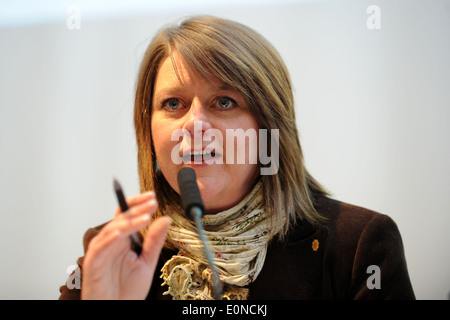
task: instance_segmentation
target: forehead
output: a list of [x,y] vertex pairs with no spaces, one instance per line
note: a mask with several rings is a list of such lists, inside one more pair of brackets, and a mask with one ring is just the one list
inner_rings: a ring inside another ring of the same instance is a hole
[[155,94],[164,89],[177,88],[181,88],[194,85],[202,87],[213,87],[222,90],[231,88],[220,81],[216,78],[212,77],[207,78],[200,76],[198,71],[188,65],[180,55],[175,53],[173,56],[166,57],[161,64],[157,73],[154,85],[154,90]]
[[184,83],[188,79],[190,78],[192,71],[186,64],[184,60],[177,54],[166,57],[161,64],[157,73],[156,81],[163,79],[167,81],[178,82]]

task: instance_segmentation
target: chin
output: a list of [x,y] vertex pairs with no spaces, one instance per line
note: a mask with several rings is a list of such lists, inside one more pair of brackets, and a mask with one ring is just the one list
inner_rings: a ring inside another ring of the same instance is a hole
[[220,194],[223,187],[222,183],[220,182],[218,178],[212,177],[197,177],[197,181],[200,192],[204,202],[207,202],[209,198],[210,199],[215,197],[219,194]]
[[207,213],[215,213],[227,209],[226,201],[230,200],[232,195],[228,192],[220,179],[212,177],[201,177],[197,179],[200,193],[204,203]]

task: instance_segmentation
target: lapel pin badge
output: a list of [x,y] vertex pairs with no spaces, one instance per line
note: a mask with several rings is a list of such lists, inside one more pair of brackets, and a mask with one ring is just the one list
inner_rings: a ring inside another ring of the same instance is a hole
[[319,241],[316,239],[314,239],[312,243],[312,249],[313,251],[317,251],[319,247]]

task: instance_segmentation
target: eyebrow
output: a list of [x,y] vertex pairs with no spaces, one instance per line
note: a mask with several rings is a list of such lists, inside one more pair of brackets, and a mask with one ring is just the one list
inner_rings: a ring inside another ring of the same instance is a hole
[[[177,93],[186,91],[186,87],[183,85],[179,85],[177,86],[171,86],[163,88],[154,93],[154,97],[162,95],[169,95]],[[218,87],[216,86],[212,87],[214,88],[213,94],[214,94],[225,91],[230,91],[235,93],[239,93],[237,90],[227,85],[223,85]]]
[[162,95],[170,95],[174,93],[177,93],[181,91],[185,91],[185,87],[183,86],[176,86],[172,87],[166,87],[162,89],[159,90],[153,94],[154,97]]

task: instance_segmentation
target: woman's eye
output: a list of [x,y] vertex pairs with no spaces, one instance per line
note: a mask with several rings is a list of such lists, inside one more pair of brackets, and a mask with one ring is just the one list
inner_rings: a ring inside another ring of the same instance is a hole
[[236,104],[236,103],[233,99],[226,97],[222,97],[217,100],[217,104],[220,110],[221,109],[229,109],[235,106]]
[[171,98],[163,102],[162,106],[165,107],[166,107],[171,110],[177,110],[180,104],[179,100],[175,98]]

